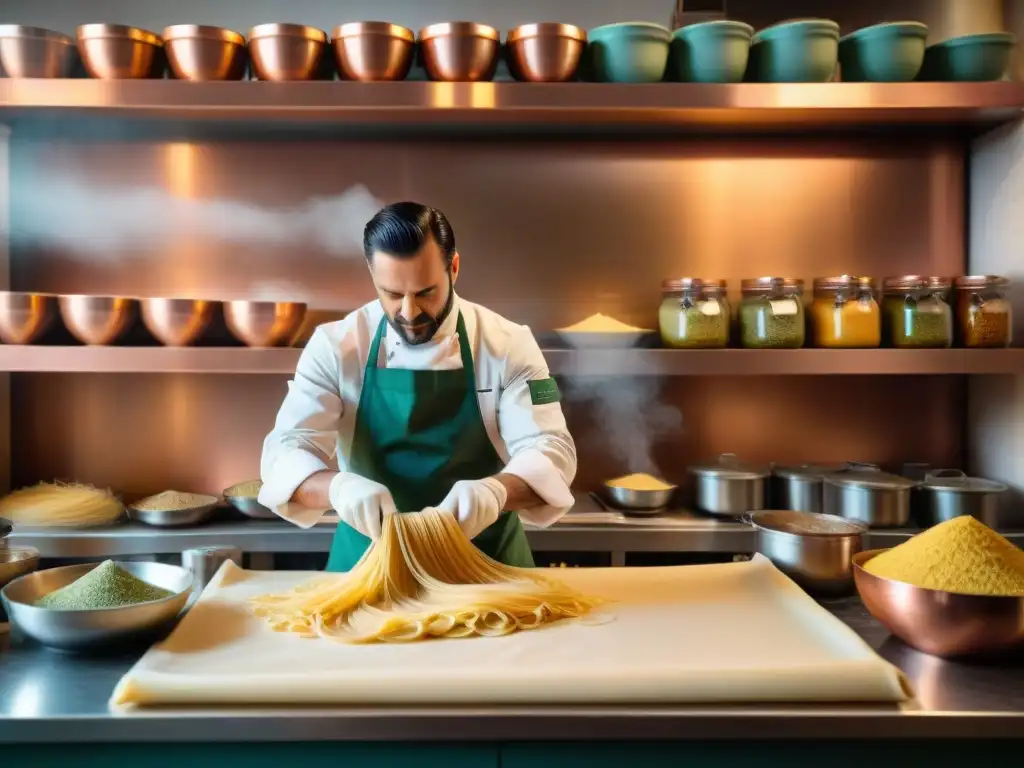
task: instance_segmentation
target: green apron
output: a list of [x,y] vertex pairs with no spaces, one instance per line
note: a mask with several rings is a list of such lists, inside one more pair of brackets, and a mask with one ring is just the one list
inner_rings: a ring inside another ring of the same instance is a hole
[[[476,480],[499,473],[505,466],[485,430],[478,403],[473,360],[461,312],[456,322],[463,368],[459,370],[410,370],[378,367],[379,352],[387,321],[382,319],[370,347],[356,419],[349,465],[351,471],[387,486],[400,512],[418,511],[429,506],[438,506],[458,480]],[[533,558],[518,513],[506,512],[472,541],[476,547],[493,559],[512,566],[534,567]],[[343,572],[351,569],[371,544],[371,540],[344,522],[340,521],[331,546],[326,571]]]

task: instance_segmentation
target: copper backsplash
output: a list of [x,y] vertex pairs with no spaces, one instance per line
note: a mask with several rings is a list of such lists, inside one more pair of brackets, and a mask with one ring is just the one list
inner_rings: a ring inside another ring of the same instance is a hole
[[[210,235],[198,237],[185,224],[154,237],[87,259],[63,247],[28,245],[18,237],[22,201],[68,179],[83,179],[91,196],[138,187],[155,187],[179,198],[232,200],[280,210],[364,184],[380,200],[418,199],[440,207],[451,217],[463,259],[461,293],[543,333],[600,311],[644,327],[655,324],[661,279],[688,274],[730,279],[772,273],[811,277],[834,272],[956,274],[964,270],[963,146],[954,140],[881,138],[648,142],[427,142],[214,143],[195,146],[147,142],[35,143],[15,136],[12,151],[12,285],[17,290],[243,297],[272,288],[323,309],[353,307],[373,296],[357,242],[340,257],[309,242],[243,247]],[[13,376],[13,474],[16,485],[57,476],[111,485],[129,494],[171,487],[213,491],[256,473],[261,442],[285,388],[279,376],[25,375]],[[687,463],[729,450],[757,459],[962,462],[964,393],[957,378],[782,377],[754,379],[661,379],[662,399],[681,408],[685,430],[659,438],[655,456],[663,472],[677,478]],[[575,403],[570,385],[567,410],[580,447],[582,485],[622,470],[608,444],[625,424],[606,424],[592,406]],[[69,213],[53,202],[55,227]]]

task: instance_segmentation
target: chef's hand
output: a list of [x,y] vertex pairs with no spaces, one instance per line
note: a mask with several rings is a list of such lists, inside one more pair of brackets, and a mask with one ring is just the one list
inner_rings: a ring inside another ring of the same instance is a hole
[[349,472],[340,472],[332,479],[329,489],[329,499],[333,508],[343,521],[364,535],[375,541],[380,538],[382,516],[396,513],[396,505],[388,488],[379,483]]
[[507,502],[507,491],[502,483],[495,478],[490,477],[474,481],[464,480],[456,482],[446,497],[439,506],[440,509],[452,513],[459,522],[463,531],[468,538],[472,539],[497,520]]

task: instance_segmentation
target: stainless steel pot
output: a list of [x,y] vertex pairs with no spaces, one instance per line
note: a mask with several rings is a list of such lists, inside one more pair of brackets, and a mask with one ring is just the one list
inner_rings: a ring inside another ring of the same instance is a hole
[[843,470],[843,465],[828,466],[824,465],[803,464],[791,467],[773,467],[769,498],[772,508],[780,510],[792,510],[816,513],[821,513],[823,509],[823,493],[824,477],[828,474]]
[[1000,495],[1007,491],[1007,486],[999,482],[978,478],[968,477],[960,470],[938,470],[927,474],[924,481],[915,493],[915,505],[916,516],[923,527],[929,527],[965,515],[970,515],[992,528],[999,528],[999,509]]
[[763,466],[743,463],[733,454],[722,454],[715,463],[690,467],[689,472],[695,477],[695,505],[697,509],[711,514],[738,517],[750,512],[764,509],[766,480],[770,470]]
[[753,513],[743,518],[756,528],[756,550],[766,557],[810,594],[818,596],[845,596],[854,591],[852,558],[863,549],[863,537],[868,527],[862,523],[834,516],[787,510],[772,510]]
[[883,472],[873,465],[850,464],[846,469],[826,476],[824,480],[823,507],[824,513],[864,523],[872,528],[903,527],[909,522],[911,507],[911,490],[918,484],[904,477]]

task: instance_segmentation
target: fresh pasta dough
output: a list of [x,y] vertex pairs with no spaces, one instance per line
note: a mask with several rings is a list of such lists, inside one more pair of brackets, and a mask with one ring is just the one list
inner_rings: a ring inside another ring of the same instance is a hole
[[558,620],[585,616],[603,601],[583,595],[535,570],[509,567],[486,556],[471,543],[451,514],[429,507],[420,512],[389,515],[384,518],[381,537],[347,574],[326,574],[282,594],[264,595],[253,600],[255,613],[266,620],[274,630],[353,643],[416,641],[432,637],[502,636],[520,630],[533,629]]

